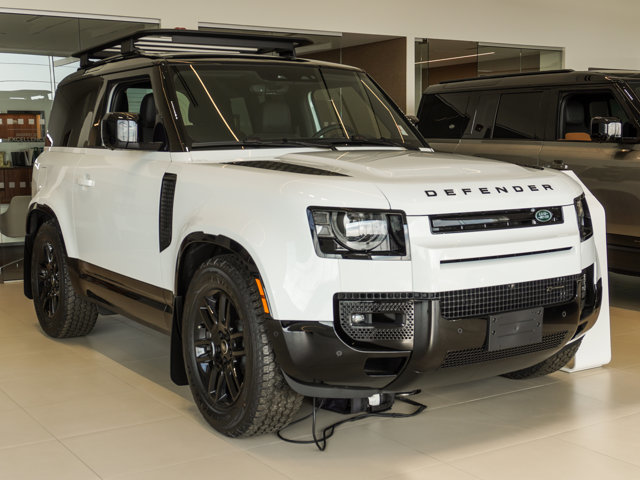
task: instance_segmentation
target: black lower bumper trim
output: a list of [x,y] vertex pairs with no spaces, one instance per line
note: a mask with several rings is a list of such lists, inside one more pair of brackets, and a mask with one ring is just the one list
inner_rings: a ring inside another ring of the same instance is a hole
[[[277,361],[291,387],[302,395],[329,398],[352,398],[369,396],[375,393],[392,393],[481,379],[529,367],[543,361],[589,330],[596,320],[601,299],[601,282],[594,284],[588,272],[575,276],[575,286],[564,288],[563,296],[568,289],[574,296],[563,303],[541,307],[541,325],[538,340],[529,340],[527,335],[520,337],[518,341],[502,348],[490,347],[488,340],[491,333],[491,315],[480,315],[454,319],[445,317],[441,310],[443,300],[436,295],[413,294],[409,297],[390,300],[390,294],[381,294],[366,301],[384,303],[383,309],[389,310],[389,304],[398,301],[399,312],[405,309],[405,299],[410,299],[414,307],[413,328],[413,339],[383,343],[373,335],[370,342],[354,342],[347,338],[341,324],[333,322],[297,321],[282,322],[273,320],[266,323]],[[361,301],[352,294],[346,294],[337,300]],[[560,289],[554,284],[545,288],[553,292]],[[525,329],[528,320],[522,318],[520,327]]]
[[479,348],[448,352],[444,360],[441,365],[441,368],[448,368],[457,367],[512,357],[556,348],[560,346],[566,337],[567,331],[563,331],[553,334],[544,336],[542,342],[523,346],[508,348],[503,350],[489,351],[483,348]]

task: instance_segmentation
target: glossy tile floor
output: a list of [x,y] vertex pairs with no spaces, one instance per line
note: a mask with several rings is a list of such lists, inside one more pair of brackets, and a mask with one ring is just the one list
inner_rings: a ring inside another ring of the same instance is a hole
[[[60,341],[47,338],[39,329],[31,303],[22,296],[22,283],[0,284],[0,479],[128,479],[143,480],[220,478],[299,479],[491,479],[640,479],[640,278],[611,275],[613,362],[606,367],[573,374],[559,373],[540,379],[517,381],[500,378],[433,390],[418,397],[430,407],[418,417],[407,419],[369,419],[340,427],[324,453],[311,445],[287,445],[272,435],[237,441],[220,436],[204,423],[192,402],[188,388],[172,386],[168,373],[168,338],[117,316],[100,318],[94,331],[86,338]],[[339,415],[321,411],[319,418],[320,425],[337,420]],[[306,438],[309,425],[293,428],[290,435]]]

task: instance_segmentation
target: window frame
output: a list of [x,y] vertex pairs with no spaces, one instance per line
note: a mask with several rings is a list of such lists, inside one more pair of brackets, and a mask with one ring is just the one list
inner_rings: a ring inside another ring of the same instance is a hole
[[[532,87],[534,88],[516,89],[507,89],[497,90],[499,97],[494,116],[491,137],[492,140],[505,141],[516,141],[520,142],[524,141],[533,142],[542,142],[545,138],[545,107],[544,103],[545,89],[541,87]],[[539,106],[536,117],[533,122],[534,126],[534,136],[537,138],[510,138],[496,137],[495,133],[501,106],[505,95],[529,94],[533,94],[538,92],[540,95]]]
[[[563,125],[563,105],[567,97],[574,95],[580,95],[592,93],[595,94],[605,92],[611,93],[613,97],[618,103],[625,113],[629,122],[632,123],[638,133],[635,137],[622,137],[630,142],[634,140],[636,144],[640,139],[640,126],[637,116],[629,107],[628,103],[620,91],[621,87],[616,84],[595,84],[571,88],[568,86],[561,86],[557,87],[557,95],[555,120],[556,124],[551,141],[566,142],[566,140],[561,140],[560,136]],[[590,143],[585,141],[575,140],[571,143]],[[602,143],[615,144],[621,143],[618,141],[611,141]]]

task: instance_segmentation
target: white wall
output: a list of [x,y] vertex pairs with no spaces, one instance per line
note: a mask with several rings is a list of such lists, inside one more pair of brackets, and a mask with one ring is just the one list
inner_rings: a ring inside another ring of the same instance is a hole
[[[159,19],[163,27],[197,28],[198,22],[328,31],[394,35],[409,37],[411,45],[414,37],[452,39],[525,45],[565,47],[565,67],[577,69],[595,67],[640,69],[640,30],[637,23],[640,18],[640,0],[609,0],[605,2],[594,0],[396,0],[317,0],[313,1],[275,0],[264,2],[241,0],[222,2],[212,0],[146,1],[114,0],[107,2],[90,2],[78,0],[5,0],[0,12],[30,13],[35,10],[43,13],[55,11],[65,14],[87,14]],[[408,78],[413,79],[413,67],[408,69]],[[413,98],[412,92],[408,92],[407,99]]]

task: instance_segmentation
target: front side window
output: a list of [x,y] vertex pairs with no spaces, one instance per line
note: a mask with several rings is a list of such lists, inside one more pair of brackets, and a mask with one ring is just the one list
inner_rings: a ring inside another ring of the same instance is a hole
[[603,91],[571,93],[565,95],[561,102],[559,129],[557,139],[564,141],[591,141],[591,118],[596,117],[616,117],[622,122],[622,137],[637,137],[637,129],[624,110],[622,106],[615,97],[612,91],[602,90]]
[[521,93],[510,93],[501,95],[499,102],[493,135],[493,139],[514,139],[541,140],[543,132],[539,126],[539,121],[542,105],[541,101],[542,97],[542,92],[523,92]]
[[426,146],[422,140],[415,135],[405,119],[370,79],[362,72],[312,66],[260,64],[204,64],[172,66],[178,107],[185,132],[190,139],[192,148],[241,145],[246,146],[311,143],[323,144],[359,144],[368,143],[397,145],[415,148]]

